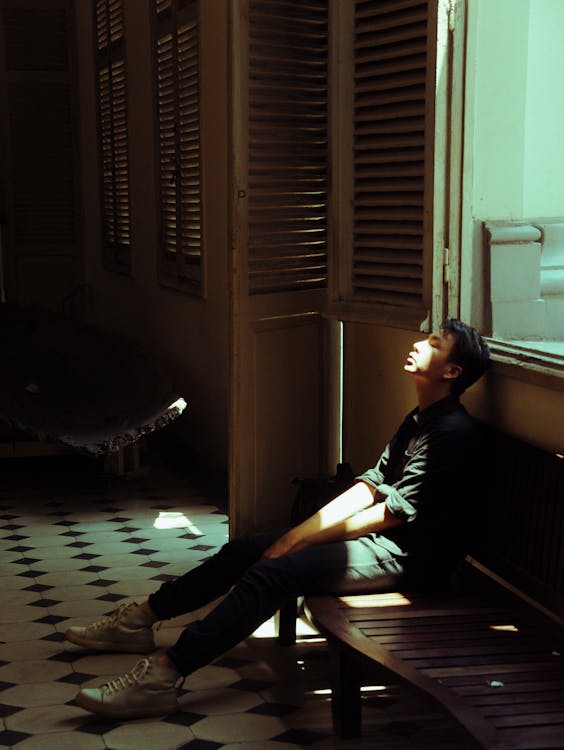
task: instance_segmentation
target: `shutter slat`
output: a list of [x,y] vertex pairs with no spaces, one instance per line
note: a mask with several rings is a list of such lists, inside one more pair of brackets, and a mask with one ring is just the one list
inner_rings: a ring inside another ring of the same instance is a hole
[[400,269],[401,275],[393,276],[392,274],[388,277],[383,274],[377,277],[373,269],[368,270],[357,266],[355,269],[356,274],[363,279],[363,284],[368,288],[378,291],[390,292],[396,294],[400,293],[405,293],[409,295],[417,295],[421,289],[420,278],[410,278],[406,277],[405,268]]
[[375,18],[382,14],[387,14],[407,9],[411,9],[423,6],[426,6],[428,0],[389,0],[384,3],[375,3],[374,0],[357,0],[356,15],[357,21],[360,25],[366,17],[370,20]]
[[172,0],[154,0],[155,8],[157,14],[161,14],[165,12],[170,10],[172,5]]
[[356,29],[358,34],[367,34],[379,33],[392,29],[397,30],[404,26],[412,26],[426,23],[427,17],[427,4],[423,3],[413,7],[407,8],[401,10],[397,9],[393,12],[383,13],[379,15],[375,14],[360,19]]
[[357,52],[356,59],[357,75],[362,76],[366,65],[374,67],[377,63],[409,57],[417,55],[425,55],[427,47],[426,41],[417,39],[411,39],[405,43],[396,43],[389,46],[385,46],[375,49],[368,45],[367,51],[363,53],[360,49]]
[[366,120],[366,124],[363,124],[363,120],[357,121],[357,134],[362,137],[369,135],[383,134],[397,132],[416,132],[420,133],[424,128],[425,124],[423,115],[419,117],[401,118],[395,118],[391,120],[374,119]]
[[[356,71],[356,79],[360,81],[365,78],[388,76],[402,71],[419,70],[426,70],[426,56],[424,47],[417,55],[413,49],[413,45],[409,45],[394,57],[389,57],[385,60],[371,52],[363,61],[357,60]],[[397,53],[397,46],[393,48]]]

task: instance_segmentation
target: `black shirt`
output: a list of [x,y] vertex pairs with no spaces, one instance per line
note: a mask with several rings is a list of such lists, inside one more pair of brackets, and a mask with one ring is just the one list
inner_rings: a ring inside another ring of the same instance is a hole
[[406,522],[379,534],[379,542],[396,555],[406,556],[423,566],[448,571],[456,561],[465,555],[473,526],[473,510],[476,506],[475,495],[482,462],[480,458],[480,436],[478,428],[455,396],[448,396],[420,412],[417,408],[408,414],[395,435],[385,449],[376,466],[357,478],[376,488],[385,501],[389,512]]

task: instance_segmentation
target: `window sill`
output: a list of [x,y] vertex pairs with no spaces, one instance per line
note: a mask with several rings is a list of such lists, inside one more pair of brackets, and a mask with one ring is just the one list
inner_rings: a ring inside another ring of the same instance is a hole
[[502,375],[554,390],[564,391],[564,342],[520,341],[504,341],[497,339],[487,339],[491,351],[494,370]]

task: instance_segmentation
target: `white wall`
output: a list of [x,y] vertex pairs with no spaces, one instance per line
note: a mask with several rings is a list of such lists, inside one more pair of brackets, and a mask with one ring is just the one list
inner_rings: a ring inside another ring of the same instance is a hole
[[[463,207],[461,249],[461,317],[483,328],[489,324],[489,266],[488,249],[484,245],[482,228],[485,221],[521,221],[564,216],[564,88],[561,81],[564,68],[564,46],[561,41],[564,28],[564,2],[560,0],[468,0],[465,110]],[[532,300],[538,320],[531,333],[526,326],[526,315],[513,327],[522,331],[519,338],[543,338],[546,314],[540,310],[542,302]],[[512,265],[506,268],[508,287],[512,287]]]
[[525,134],[523,189],[523,216],[557,217],[564,214],[564,2],[560,0],[531,0],[530,6]]
[[469,0],[468,29],[468,105],[473,119],[468,125],[472,127],[473,209],[474,216],[481,219],[521,219],[539,216],[561,216],[564,212],[564,88],[561,81],[564,68],[564,2],[560,0]]
[[472,150],[473,186],[473,215],[482,218],[509,219],[523,216],[523,178],[525,159],[526,94],[528,69],[528,38],[529,0],[470,0],[468,26],[469,45],[467,66],[468,96],[473,115],[473,146]]

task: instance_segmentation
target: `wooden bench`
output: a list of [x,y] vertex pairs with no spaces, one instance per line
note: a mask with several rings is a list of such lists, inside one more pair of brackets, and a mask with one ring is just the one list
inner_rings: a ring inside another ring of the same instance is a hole
[[361,732],[361,705],[362,659],[380,664],[388,680],[391,673],[431,696],[447,710],[481,748],[564,748],[564,630],[531,607],[503,591],[449,597],[399,593],[346,597],[311,597],[305,600],[313,622],[327,639],[331,655],[333,719],[336,733],[344,737],[358,736]]
[[[327,638],[331,660],[333,719],[336,733],[344,737],[358,736],[361,731],[361,690],[363,667],[370,665],[428,694],[455,718],[475,747],[497,750],[546,750],[564,747],[564,491],[564,460],[502,435],[496,436],[496,459],[503,468],[488,486],[488,525],[473,558],[468,557],[462,589],[446,594],[408,592],[342,597],[327,596],[307,597],[304,604],[318,630]],[[281,640],[292,641],[287,625],[290,608],[282,620]]]

